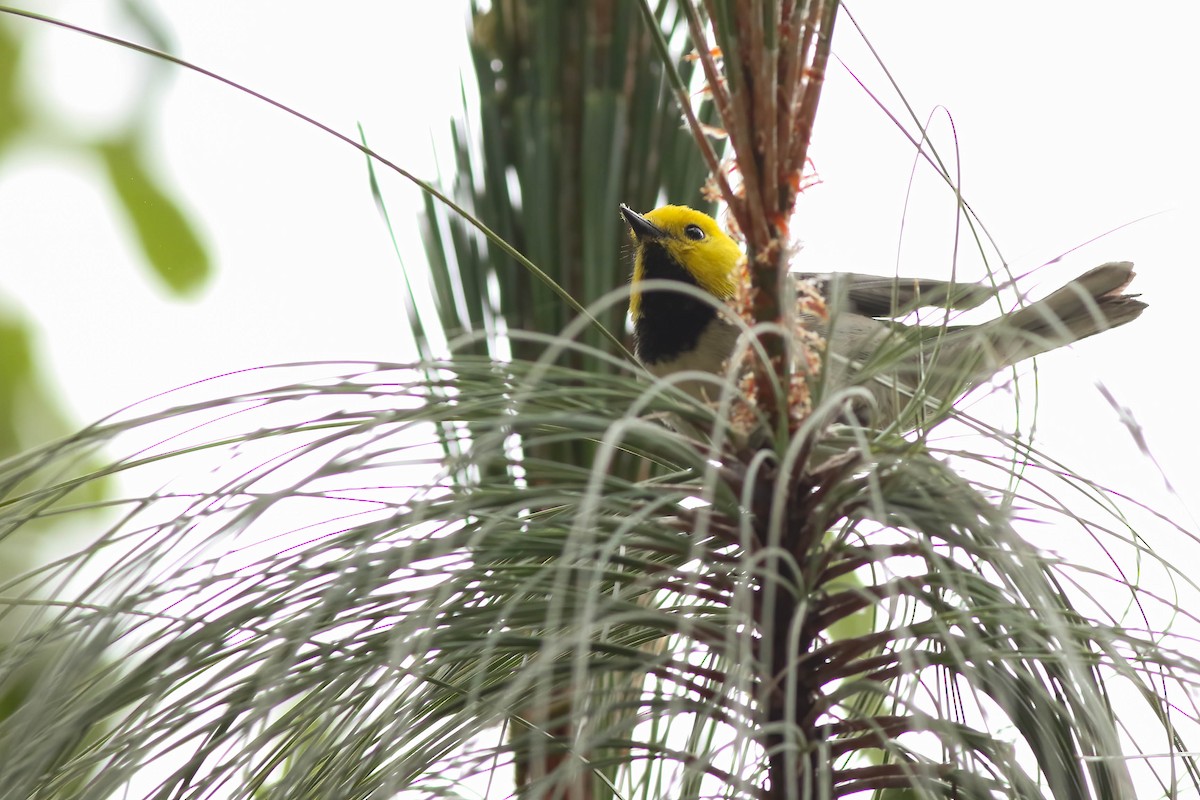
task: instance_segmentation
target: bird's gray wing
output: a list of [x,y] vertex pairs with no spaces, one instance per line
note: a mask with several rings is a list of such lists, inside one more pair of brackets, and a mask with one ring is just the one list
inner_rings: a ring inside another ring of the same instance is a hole
[[844,311],[865,316],[894,318],[903,316],[917,308],[936,307],[961,310],[977,307],[996,295],[998,290],[989,285],[951,282],[924,278],[911,279],[854,273],[793,273],[794,279],[812,282],[825,298],[830,310],[835,312]]

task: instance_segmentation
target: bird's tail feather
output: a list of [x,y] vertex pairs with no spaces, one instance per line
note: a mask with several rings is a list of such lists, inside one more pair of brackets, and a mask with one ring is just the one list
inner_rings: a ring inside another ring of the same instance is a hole
[[1147,306],[1134,295],[1122,293],[1134,277],[1133,266],[1130,262],[1110,262],[1088,271],[1075,280],[1042,299],[979,328],[998,358],[1000,368],[1127,323],[1138,317]]
[[[917,352],[871,372],[872,380],[865,385],[872,391],[880,418],[892,420],[904,409],[947,404],[966,391],[988,380],[991,376],[1026,359],[1132,321],[1147,307],[1136,296],[1122,293],[1134,276],[1130,262],[1113,262],[1094,268],[1046,297],[985,324],[954,329],[941,339],[926,339]],[[921,386],[922,402],[912,406],[913,388]]]

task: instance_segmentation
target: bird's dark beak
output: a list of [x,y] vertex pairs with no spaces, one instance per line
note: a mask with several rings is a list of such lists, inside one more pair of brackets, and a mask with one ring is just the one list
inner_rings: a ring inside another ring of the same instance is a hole
[[666,235],[665,231],[622,203],[619,211],[635,236],[639,239],[655,239],[662,238]]

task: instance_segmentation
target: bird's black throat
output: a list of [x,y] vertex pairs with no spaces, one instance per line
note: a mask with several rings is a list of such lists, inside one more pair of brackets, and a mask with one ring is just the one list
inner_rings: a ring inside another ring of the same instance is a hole
[[[651,364],[672,359],[695,348],[701,335],[717,314],[717,310],[710,304],[684,293],[661,289],[640,292],[641,315],[634,322],[635,353],[644,364]],[[647,280],[672,280],[700,288],[694,277],[655,242],[646,242],[643,251],[643,278]]]

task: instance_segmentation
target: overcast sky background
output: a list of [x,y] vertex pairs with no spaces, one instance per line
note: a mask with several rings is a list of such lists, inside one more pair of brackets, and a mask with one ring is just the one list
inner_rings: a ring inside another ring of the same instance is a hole
[[[848,4],[920,118],[932,117],[931,136],[944,155],[957,158],[963,192],[1018,275],[1042,266],[1032,284],[1057,285],[1106,260],[1134,260],[1148,312],[1134,324],[1040,359],[1039,443],[1099,483],[1118,488],[1194,529],[1200,480],[1194,330],[1200,275],[1196,238],[1200,228],[1200,116],[1194,98],[1200,65],[1198,5],[1175,2],[1118,3],[980,3],[862,0]],[[32,147],[0,168],[0,296],[36,321],[40,354],[76,421],[90,421],[146,396],[208,376],[264,364],[325,359],[410,359],[401,309],[401,269],[372,202],[361,154],[291,117],[202,76],[178,70],[169,83],[154,144],[163,168],[206,238],[216,259],[217,279],[193,302],[168,299],[142,265],[95,166]],[[432,146],[459,107],[459,71],[465,67],[465,2],[383,2],[329,3],[174,0],[148,4],[168,23],[178,55],[262,92],[352,135],[360,122],[374,148],[419,175],[434,177]],[[848,66],[831,65],[811,154],[824,183],[805,194],[795,229],[804,241],[801,268],[947,276],[955,221],[953,198],[927,168],[918,168],[907,216],[904,209],[914,148],[850,76],[850,69],[898,115],[904,109],[847,17],[840,19],[834,51]],[[140,89],[145,56],[30,22],[16,21],[38,49],[27,83],[67,125],[104,130]],[[381,176],[411,271],[424,268],[414,223],[420,195],[398,176]],[[113,3],[25,3],[20,6],[120,35],[131,35]],[[1171,494],[1095,386],[1100,381],[1132,412],[1177,495]],[[984,267],[964,231],[959,278],[983,278]]]

